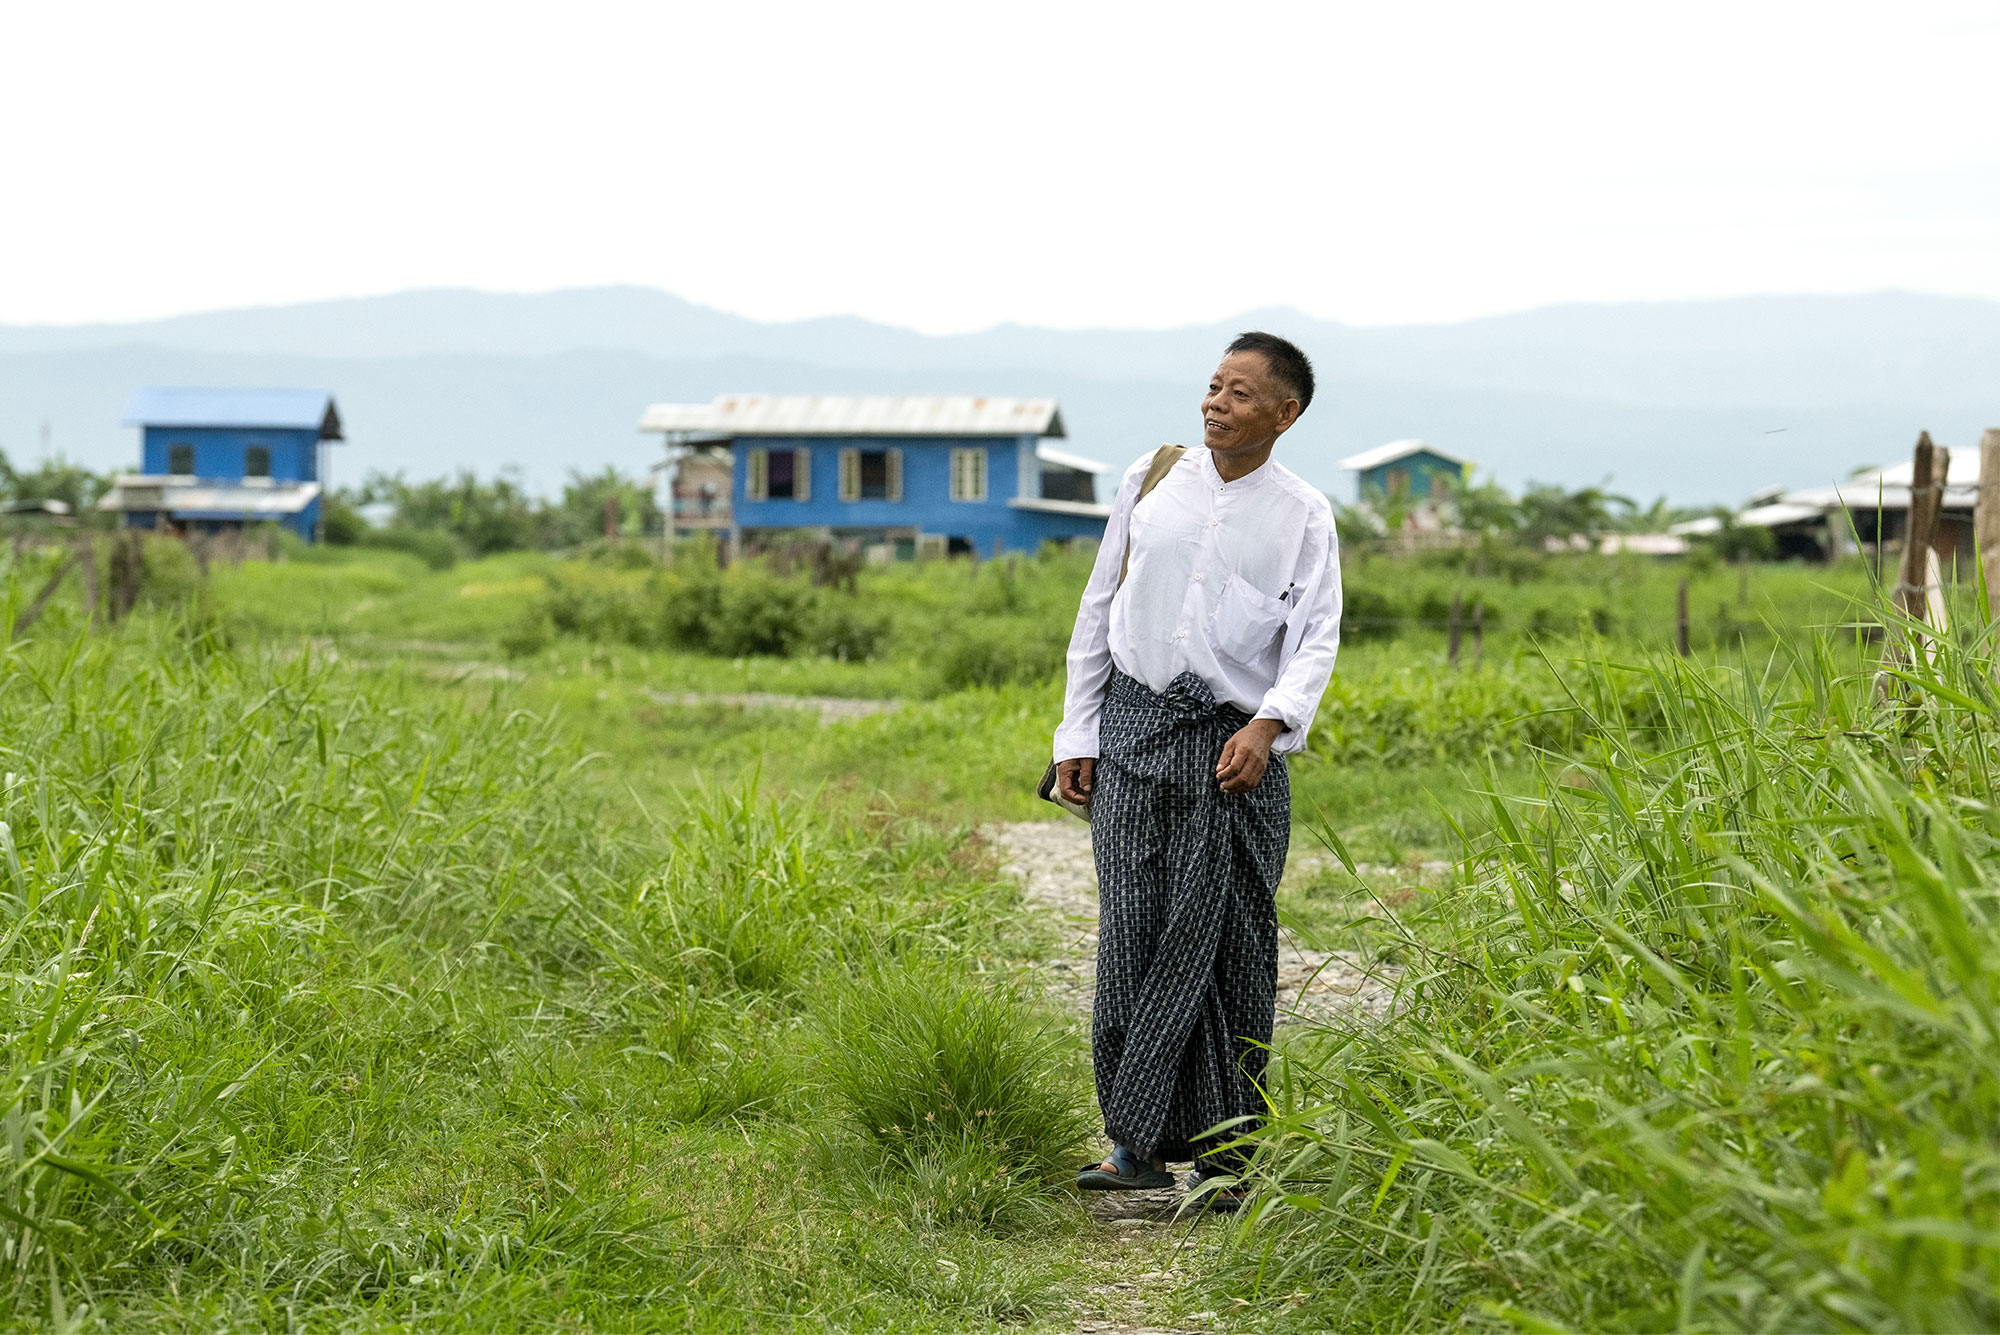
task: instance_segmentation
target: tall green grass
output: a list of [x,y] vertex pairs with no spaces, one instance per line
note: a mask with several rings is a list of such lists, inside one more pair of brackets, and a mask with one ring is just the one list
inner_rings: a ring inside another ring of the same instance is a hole
[[1984,648],[1951,644],[1907,671],[1915,684],[1884,694],[1872,670],[1825,646],[1739,669],[1601,659],[1564,677],[1590,728],[1573,755],[1553,758],[1534,798],[1492,801],[1490,833],[1468,838],[1459,884],[1403,916],[1402,988],[1390,1022],[1337,1026],[1292,1049],[1277,1072],[1265,1207],[1241,1232],[1230,1279],[1238,1295],[1289,1321],[1349,1329],[1976,1330],[2000,1323],[2000,712]]
[[[168,619],[142,618],[111,633],[43,638],[0,653],[0,1132],[0,1325],[133,1327],[758,1328],[796,1323],[934,1329],[1043,1308],[1044,1281],[978,1271],[946,1285],[933,1266],[904,1286],[886,1282],[922,1246],[964,1256],[991,1221],[927,1212],[911,1166],[858,1153],[828,1081],[815,1021],[827,997],[866,998],[876,960],[909,957],[970,997],[1007,953],[1011,894],[945,830],[898,821],[854,824],[744,789],[694,792],[646,820],[608,821],[584,755],[556,726],[491,694],[479,709],[413,682],[220,643]],[[1010,1120],[1047,1105],[1045,1085],[1004,1076],[981,1094]],[[1046,1024],[1027,1000],[994,993],[999,1038],[1034,1042]],[[842,1232],[856,1211],[883,1213],[894,1245]],[[822,1171],[828,1155],[860,1165],[852,1180]],[[1047,1191],[1032,1173],[1015,1174],[1017,1195]]]

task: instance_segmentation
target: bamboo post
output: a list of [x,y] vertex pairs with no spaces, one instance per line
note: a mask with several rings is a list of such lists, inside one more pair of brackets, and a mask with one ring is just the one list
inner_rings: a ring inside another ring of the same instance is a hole
[[1676,650],[1680,657],[1689,657],[1691,653],[1688,602],[1688,581],[1684,576],[1679,582],[1677,588],[1676,621]]
[[1462,600],[1462,592],[1455,590],[1450,608],[1448,627],[1448,664],[1454,668],[1458,667],[1460,656]]
[[1981,441],[1979,484],[1975,513],[1976,545],[1985,582],[1989,619],[2000,619],[2000,428],[1989,428],[1983,434]]

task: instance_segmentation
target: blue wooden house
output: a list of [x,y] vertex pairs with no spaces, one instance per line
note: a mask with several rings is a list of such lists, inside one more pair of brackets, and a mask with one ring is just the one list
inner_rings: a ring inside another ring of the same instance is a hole
[[906,555],[925,550],[958,553],[1032,552],[1046,541],[1102,537],[1110,495],[1099,496],[1099,481],[1110,467],[1049,445],[1066,434],[1054,400],[989,397],[901,396],[884,397],[728,395],[707,404],[656,404],[645,411],[640,429],[663,433],[671,450],[707,458],[726,452],[730,460],[729,534],[750,546],[803,531]]
[[344,439],[332,395],[322,390],[263,389],[150,388],[136,391],[127,409],[126,423],[141,428],[141,471],[120,475],[98,508],[122,514],[124,526],[213,533],[275,521],[310,542],[317,537],[323,474],[322,445]]
[[1358,499],[1364,502],[1377,493],[1387,498],[1401,497],[1412,504],[1440,504],[1450,499],[1470,477],[1471,462],[1417,439],[1395,441],[1341,460],[1339,467],[1357,473]]

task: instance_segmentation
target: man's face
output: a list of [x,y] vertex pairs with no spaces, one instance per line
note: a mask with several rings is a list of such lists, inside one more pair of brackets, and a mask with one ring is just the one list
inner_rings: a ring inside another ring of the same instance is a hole
[[1222,454],[1247,454],[1264,449],[1295,422],[1301,410],[1297,399],[1289,396],[1271,376],[1269,364],[1261,352],[1245,351],[1226,355],[1212,377],[1203,401],[1204,443],[1212,451]]

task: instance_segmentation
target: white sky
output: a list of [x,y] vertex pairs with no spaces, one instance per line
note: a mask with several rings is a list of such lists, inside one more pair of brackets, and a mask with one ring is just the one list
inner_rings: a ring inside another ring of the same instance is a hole
[[1279,303],[1358,324],[1445,320],[1557,302],[1897,288],[2000,298],[2000,0],[1983,3],[1396,3],[868,3],[307,3],[0,3],[0,323],[80,322],[448,285],[527,291],[600,283],[643,283],[762,319],[850,312],[939,332],[1012,322],[1161,327]]

